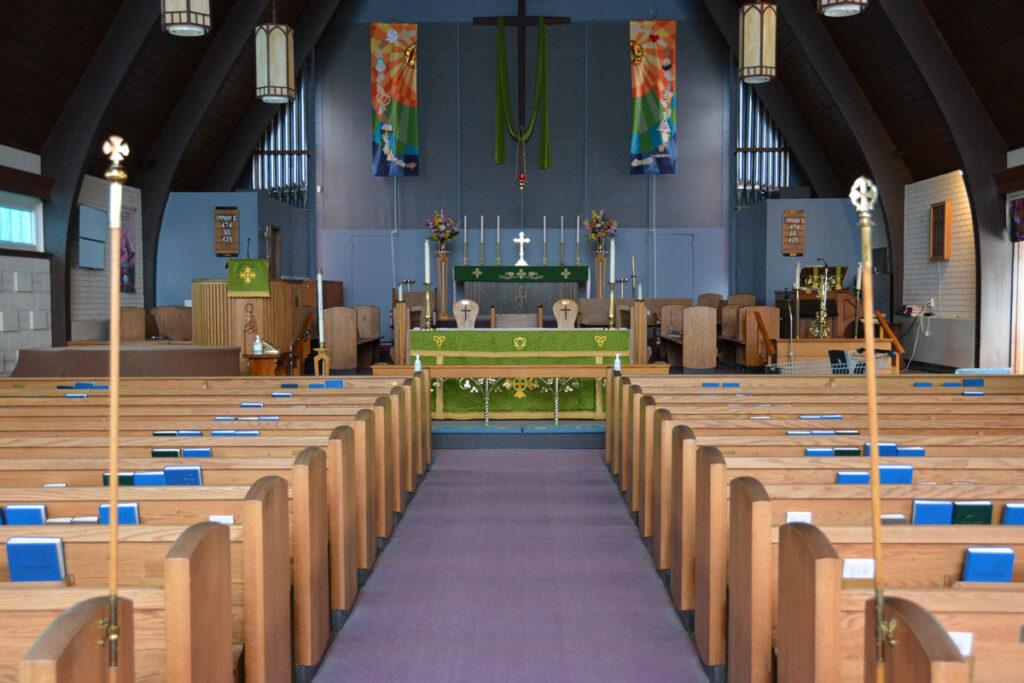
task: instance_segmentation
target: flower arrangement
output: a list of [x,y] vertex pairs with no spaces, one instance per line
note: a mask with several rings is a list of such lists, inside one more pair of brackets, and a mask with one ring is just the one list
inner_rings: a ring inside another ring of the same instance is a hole
[[604,209],[598,211],[591,210],[591,217],[585,223],[588,233],[588,238],[597,242],[599,249],[602,249],[607,238],[614,236],[617,231],[617,221],[608,217]]
[[433,217],[426,221],[426,226],[430,231],[430,238],[441,243],[442,247],[446,241],[453,238],[459,234],[458,224],[450,217],[446,215],[443,209],[439,212],[435,211]]

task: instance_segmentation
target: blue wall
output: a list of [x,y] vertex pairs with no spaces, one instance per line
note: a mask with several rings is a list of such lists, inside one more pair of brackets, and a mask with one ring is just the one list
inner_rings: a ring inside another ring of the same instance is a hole
[[216,207],[237,207],[239,214],[239,258],[259,258],[261,235],[265,225],[274,225],[280,227],[283,254],[282,273],[284,277],[310,277],[308,258],[310,246],[309,224],[310,213],[284,204],[254,191],[171,193],[165,210],[157,252],[156,305],[182,305],[186,299],[191,299],[191,283],[193,279],[227,278],[226,258],[214,254],[214,211]]
[[[619,2],[533,2],[528,11],[571,16],[573,24],[548,28],[552,169],[538,170],[536,139],[527,144],[528,187],[522,193],[514,186],[514,145],[507,144],[508,163],[497,167],[493,161],[495,28],[471,26],[472,16],[512,12],[514,5],[507,1],[426,3],[396,2],[396,21],[420,21],[418,50],[420,177],[397,179],[370,176],[369,21],[390,21],[390,12],[366,2],[344,3],[317,49],[317,130],[320,191],[317,195],[317,259],[327,278],[344,280],[346,304],[378,304],[385,322],[393,284],[407,277],[423,282],[423,221],[438,209],[469,217],[469,263],[479,262],[479,215],[486,215],[485,263],[494,263],[495,216],[501,215],[503,263],[515,262],[513,233],[523,229],[532,240],[526,260],[539,264],[542,216],[548,216],[550,261],[557,259],[557,226],[560,215],[566,218],[567,260],[574,261],[575,218],[602,207],[621,224],[617,249],[620,274],[626,274],[633,254],[647,296],[694,296],[703,292],[728,293],[729,254],[728,245],[728,91],[735,77],[723,41],[697,0],[651,3],[639,11]],[[631,176],[628,172],[631,113],[628,49],[628,19],[649,19],[653,8],[658,19],[677,19],[679,173],[672,176]],[[528,34],[527,92],[531,96],[535,31]],[[452,264],[462,264],[462,236],[455,243]],[[583,243],[580,262],[592,264],[591,246]],[[508,30],[509,62],[514,65],[514,31]]]

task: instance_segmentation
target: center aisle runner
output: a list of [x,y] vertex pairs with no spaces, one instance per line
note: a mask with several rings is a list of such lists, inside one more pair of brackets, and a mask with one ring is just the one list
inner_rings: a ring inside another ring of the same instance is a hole
[[706,681],[698,656],[681,625],[598,450],[434,450],[434,464],[359,596],[354,610],[325,657],[315,681]]

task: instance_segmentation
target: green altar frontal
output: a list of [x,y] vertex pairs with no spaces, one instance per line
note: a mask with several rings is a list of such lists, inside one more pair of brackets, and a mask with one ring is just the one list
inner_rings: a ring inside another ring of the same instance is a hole
[[[611,365],[617,353],[623,365],[629,361],[630,330],[618,329],[534,329],[447,329],[410,331],[409,356],[419,355],[423,365]],[[434,380],[432,390],[432,412],[436,419],[480,419],[484,417],[485,393],[489,394],[489,417],[508,419],[542,419],[551,417],[556,409],[555,391],[561,417],[573,419],[601,419],[604,415],[603,380],[584,378],[555,379],[539,377],[525,377],[512,379],[456,378]]]

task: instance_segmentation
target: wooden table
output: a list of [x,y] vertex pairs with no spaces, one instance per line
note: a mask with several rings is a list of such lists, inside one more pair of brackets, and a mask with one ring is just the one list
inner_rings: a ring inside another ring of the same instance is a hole
[[244,354],[248,364],[250,376],[274,376],[276,373],[276,368],[281,355],[277,354]]

